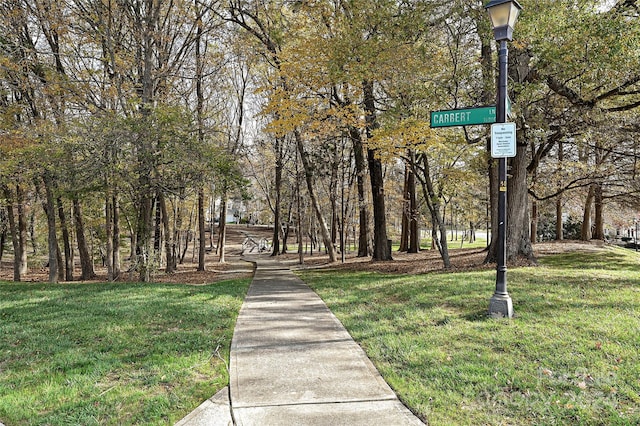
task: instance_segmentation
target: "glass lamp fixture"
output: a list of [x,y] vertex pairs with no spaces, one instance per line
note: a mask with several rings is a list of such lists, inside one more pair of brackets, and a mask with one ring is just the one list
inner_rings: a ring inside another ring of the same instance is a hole
[[516,0],[492,0],[486,4],[485,8],[489,14],[492,24],[496,41],[506,40],[511,41],[513,33],[514,27],[522,7]]

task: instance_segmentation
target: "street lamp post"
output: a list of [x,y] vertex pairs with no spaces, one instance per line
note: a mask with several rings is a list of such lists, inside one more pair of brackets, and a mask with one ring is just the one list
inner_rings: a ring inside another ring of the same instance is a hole
[[[516,0],[491,0],[485,7],[489,14],[492,23],[495,39],[500,43],[499,58],[499,68],[496,119],[496,123],[506,123],[507,85],[508,73],[507,75],[508,52],[507,41],[511,41],[515,24],[522,7]],[[507,157],[500,157],[498,168],[499,189],[498,198],[498,224],[497,257],[496,290],[490,300],[489,312],[490,316],[513,318],[513,306],[512,301],[507,291],[506,241],[507,197]]]

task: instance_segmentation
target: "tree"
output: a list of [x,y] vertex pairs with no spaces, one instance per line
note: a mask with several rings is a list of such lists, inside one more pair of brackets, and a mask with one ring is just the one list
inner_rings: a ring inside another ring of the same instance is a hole
[[[281,107],[288,108],[291,97],[290,91],[292,88],[286,75],[280,73],[282,62],[281,54],[283,46],[278,43],[281,39],[280,33],[286,31],[284,20],[287,10],[285,6],[281,7],[279,18],[269,13],[271,8],[262,4],[258,4],[255,12],[238,3],[229,2],[229,15],[226,19],[242,28],[255,37],[266,50],[270,62],[277,74],[276,79],[272,87],[275,101],[270,109],[274,114],[274,122],[284,123],[284,120],[290,120],[290,116],[283,117]],[[327,227],[314,194],[311,170],[304,147],[300,130],[294,127],[293,129],[289,128],[287,132],[292,133],[305,171],[307,186],[317,218],[318,218],[326,248],[332,262],[336,262],[336,253],[331,241]],[[275,130],[276,150],[276,194],[273,247],[273,255],[279,253],[279,246],[280,200],[279,194],[282,175],[282,155],[281,142],[287,133],[280,130]],[[280,125],[275,123],[274,127]]]
[[[568,141],[575,141],[583,134],[597,132],[597,116],[638,107],[633,98],[638,79],[627,71],[635,68],[630,61],[637,61],[637,56],[629,46],[637,46],[637,42],[631,40],[638,34],[627,26],[631,22],[624,11],[626,2],[619,2],[610,12],[602,11],[598,2],[580,2],[537,2],[529,6],[518,27],[510,56],[510,76],[513,82],[511,97],[518,113],[519,131],[518,156],[512,161],[511,168],[513,176],[509,191],[508,257],[523,256],[532,258],[529,234],[530,230],[529,215],[518,213],[527,211],[526,195],[528,184],[527,177],[536,176],[536,184],[539,189],[541,173],[534,173],[542,162],[551,159],[548,154],[556,152],[557,144],[562,143],[564,152]],[[565,182],[550,192],[556,192],[555,197],[565,193],[567,189],[588,183],[584,175]],[[544,199],[534,187],[533,192],[536,200]],[[599,174],[602,170],[598,167],[592,176]],[[555,14],[549,14],[552,7]],[[488,259],[494,254],[491,250]],[[604,20],[602,14],[608,14]]]

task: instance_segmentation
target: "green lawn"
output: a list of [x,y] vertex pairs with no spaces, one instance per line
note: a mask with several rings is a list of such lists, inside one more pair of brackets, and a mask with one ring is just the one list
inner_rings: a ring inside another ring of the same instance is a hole
[[495,284],[495,272],[437,273],[415,276],[384,275],[376,273],[357,273],[305,271],[300,274],[320,295],[361,345],[402,400],[424,420],[433,425],[533,425],[573,424],[590,425],[640,425],[640,258],[636,253],[619,249],[607,249],[599,253],[576,253],[543,258],[540,267],[511,269],[508,273],[509,288],[517,318],[510,320],[487,319],[486,312]]
[[156,284],[60,284],[0,283],[0,421],[8,426],[26,424],[69,425],[172,424],[228,384],[227,364],[233,327],[250,280],[229,281],[203,286]]
[[[471,243],[466,239],[463,240],[463,233],[459,232],[458,238],[451,239],[451,234],[448,234],[447,245],[449,250],[454,250],[462,248],[468,249],[471,248],[479,248],[483,249],[487,247],[487,241],[485,237],[478,237],[475,241]],[[431,238],[423,238],[420,242],[420,246],[421,250],[428,250],[432,248],[432,242]],[[399,244],[398,237],[392,240],[392,249],[394,252],[398,250],[400,246]]]

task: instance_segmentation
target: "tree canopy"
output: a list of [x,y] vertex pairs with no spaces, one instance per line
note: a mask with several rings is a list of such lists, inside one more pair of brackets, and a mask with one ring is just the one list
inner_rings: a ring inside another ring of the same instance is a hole
[[[201,257],[205,252],[205,228],[212,234],[216,218],[225,223],[228,205],[247,210],[252,219],[273,225],[273,255],[287,251],[287,237],[295,223],[298,242],[307,237],[315,248],[319,236],[332,261],[347,248],[338,239],[352,234],[360,255],[381,261],[393,259],[387,240],[422,237],[425,228],[448,266],[447,235],[459,216],[471,230],[485,225],[487,209],[495,211],[496,180],[486,126],[444,129],[430,128],[430,111],[495,104],[496,47],[482,1],[246,1],[20,0],[0,4],[0,173],[7,231],[12,235],[16,280],[25,271],[28,233],[37,252],[39,235],[27,229],[27,218],[46,227],[50,280],[61,279],[63,256],[72,258],[75,246],[83,259],[83,276],[92,275],[84,233],[99,246],[113,280],[118,274],[126,234],[130,251],[128,267],[148,281],[150,272],[183,257],[198,222]],[[510,45],[509,92],[518,129],[518,157],[511,160],[509,257],[530,256],[540,220],[555,222],[555,238],[562,238],[563,223],[571,217],[582,222],[581,238],[603,238],[630,224],[610,212],[621,209],[640,220],[638,113],[640,106],[640,7],[637,1],[559,0],[520,1],[524,8]],[[198,221],[185,223],[186,214],[197,206]],[[224,261],[223,237],[216,250]]]

